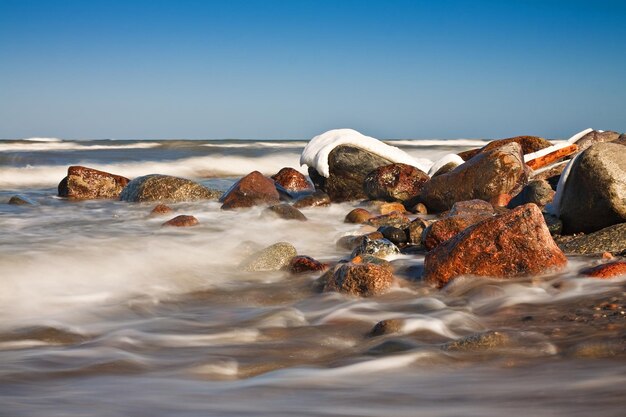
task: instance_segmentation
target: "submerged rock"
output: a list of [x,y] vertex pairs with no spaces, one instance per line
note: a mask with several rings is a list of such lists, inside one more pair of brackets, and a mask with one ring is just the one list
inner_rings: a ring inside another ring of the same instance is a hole
[[520,145],[516,143],[509,143],[493,150],[482,152],[450,172],[433,178],[422,187],[421,199],[430,211],[440,212],[450,209],[455,202],[476,199],[488,201],[499,199],[501,195],[515,196],[524,187],[528,179],[529,170],[523,161]]
[[401,331],[404,325],[404,320],[400,319],[387,319],[379,322],[373,327],[368,336],[373,337],[392,334],[397,333]]
[[626,251],[626,223],[622,223],[617,225],[611,226],[590,234],[579,236],[572,239],[559,245],[563,252],[569,255],[590,255],[601,254],[605,252],[609,252],[614,254]]
[[331,204],[330,197],[325,192],[321,191],[315,191],[314,193],[297,198],[295,202],[293,203],[293,207],[298,209],[302,208],[311,207],[318,207],[327,206]]
[[33,206],[38,204],[33,200],[25,196],[21,195],[13,195],[9,200],[7,204],[12,205],[17,205],[22,206],[24,205]]
[[198,220],[194,216],[188,215],[180,215],[173,218],[162,224],[162,226],[185,227],[190,227],[199,224]]
[[603,264],[590,268],[581,271],[581,274],[591,277],[604,279],[611,278],[618,276],[626,275],[626,262],[622,261],[617,261]]
[[289,266],[290,262],[297,254],[295,247],[289,243],[285,242],[279,242],[263,249],[253,254],[241,264],[241,269],[248,271],[277,271]]
[[283,204],[274,205],[267,208],[263,211],[263,215],[266,216],[268,215],[273,216],[287,220],[291,220],[306,221],[307,219],[305,215],[297,209],[286,203],[281,203]]
[[409,165],[398,163],[382,166],[373,170],[365,177],[363,185],[365,193],[369,199],[374,200],[394,201],[403,202],[415,197],[419,194],[424,183],[430,179],[428,175],[417,168]]
[[155,206],[151,212],[151,216],[156,216],[168,214],[173,213],[174,210],[168,206],[164,204],[159,204]]
[[264,176],[259,171],[254,171],[242,178],[236,183],[224,194],[220,200],[223,204],[221,208],[225,210],[241,208],[246,208],[258,205],[271,205],[279,203],[279,194],[274,184],[274,181]]
[[513,277],[523,275],[538,274],[563,267],[568,260],[554,242],[546,225],[541,212],[535,204],[528,204],[514,209],[509,212],[484,220],[466,229],[453,238],[441,244],[425,256],[424,280],[441,288],[454,278],[463,275],[490,277]]
[[165,175],[156,174],[152,174],[136,178],[128,183],[122,191],[120,195],[120,200],[131,202],[152,202],[156,201],[171,202],[195,201],[200,200],[217,199],[221,194],[219,191],[211,190],[198,183],[187,179]]
[[502,348],[512,345],[512,338],[507,333],[496,331],[486,331],[488,332],[479,333],[464,337],[460,339],[447,343],[442,348],[447,351],[458,352],[473,352],[488,351]]
[[115,199],[119,197],[123,189],[130,181],[128,178],[82,166],[69,166],[67,176],[58,184],[58,196],[82,200],[93,199]]
[[618,223],[626,222],[626,149],[622,145],[611,143],[599,143],[593,145],[577,157],[572,166],[568,177],[563,187],[558,214],[563,222],[564,233],[593,232]]
[[324,292],[333,291],[344,293],[349,295],[365,297],[380,295],[387,291],[393,283],[393,275],[391,266],[387,263],[380,264],[372,263],[346,263],[337,266],[331,275],[327,276],[327,279],[323,288]]
[[290,260],[288,270],[293,274],[298,274],[312,272],[317,272],[324,271],[328,269],[328,265],[318,261],[308,256],[296,256]]
[[281,186],[286,190],[290,192],[294,192],[313,191],[313,186],[302,173],[293,168],[287,167],[283,168],[276,174],[271,177],[275,182]]

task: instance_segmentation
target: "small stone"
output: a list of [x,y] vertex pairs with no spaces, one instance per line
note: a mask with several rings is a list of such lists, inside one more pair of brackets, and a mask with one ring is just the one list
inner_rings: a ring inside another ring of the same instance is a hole
[[397,228],[392,226],[382,226],[377,230],[381,232],[385,239],[387,239],[396,245],[400,245],[404,244],[408,241],[406,232],[402,229]]
[[350,223],[361,224],[365,222],[372,217],[370,212],[362,208],[355,208],[348,213],[345,218],[344,223]]
[[153,209],[150,214],[153,216],[163,215],[173,213],[173,209],[172,209],[168,206],[164,204],[157,204]]
[[590,268],[581,271],[581,274],[590,277],[602,279],[607,279],[619,276],[626,275],[626,262],[622,261],[617,261],[603,264]]
[[190,227],[199,224],[198,220],[194,216],[188,215],[179,215],[162,224],[162,226],[186,227]]
[[342,249],[346,249],[351,251],[362,244],[366,238],[372,240],[381,239],[385,237],[381,233],[377,231],[362,235],[353,235],[343,236],[336,242],[336,246]]
[[555,194],[547,180],[533,180],[528,183],[517,196],[516,196],[509,202],[508,207],[512,208],[529,203],[533,203],[541,207],[547,206],[553,199]]
[[287,167],[283,168],[276,174],[271,177],[274,181],[288,191],[297,192],[308,191],[312,191],[313,187],[311,183],[307,180],[305,176],[298,171],[293,168]]
[[405,215],[401,213],[396,212],[392,212],[392,213],[384,215],[369,218],[365,223],[366,224],[377,228],[383,226],[391,226],[403,229],[407,227],[410,223],[410,219]]
[[393,276],[391,266],[371,263],[347,263],[339,265],[329,277],[323,289],[326,292],[333,291],[341,292],[349,295],[365,297],[380,295],[387,291],[393,283]]
[[384,203],[380,205],[379,210],[380,214],[382,215],[389,214],[395,212],[402,213],[406,212],[406,210],[404,206],[400,203],[396,202],[393,202],[389,203]]
[[16,205],[20,206],[27,205],[33,206],[38,204],[36,202],[25,196],[19,195],[14,195],[9,199],[8,204],[11,205]]
[[308,256],[296,256],[292,258],[289,264],[289,271],[293,274],[299,274],[303,273],[324,271],[328,269],[328,265],[320,262]]
[[265,209],[262,214],[264,216],[272,216],[287,220],[292,220],[305,221],[307,220],[306,216],[297,209],[286,203],[282,203],[280,204],[271,206]]
[[414,245],[418,245],[422,244],[422,239],[425,229],[429,226],[430,222],[420,218],[417,218],[410,223],[407,229],[408,242]]
[[241,268],[246,271],[277,271],[289,266],[291,259],[298,255],[294,246],[286,242],[279,242],[263,249],[255,253],[247,259],[241,264]]
[[308,207],[318,207],[327,206],[331,204],[330,196],[324,192],[320,191],[316,191],[312,194],[306,195],[299,198],[293,203],[293,207],[298,209]]
[[442,348],[447,351],[466,352],[488,351],[509,346],[511,343],[511,337],[505,333],[496,331],[487,331],[487,332],[475,334],[447,343]]
[[401,253],[397,246],[390,241],[386,239],[381,239],[371,240],[366,237],[358,247],[353,250],[351,257],[353,258],[357,256],[364,255],[371,255],[380,258],[384,258]]
[[397,333],[402,330],[404,324],[404,320],[400,319],[387,319],[379,322],[375,325],[369,334],[369,336],[373,337],[391,334]]
[[428,214],[428,211],[426,206],[422,203],[418,203],[408,208],[408,212],[409,211],[412,213],[425,215]]

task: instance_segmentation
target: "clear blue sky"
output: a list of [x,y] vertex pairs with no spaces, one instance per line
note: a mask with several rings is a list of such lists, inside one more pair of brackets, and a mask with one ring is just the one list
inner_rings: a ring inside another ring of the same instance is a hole
[[523,133],[562,138],[586,127],[626,131],[626,1],[418,1],[314,0],[270,1],[156,1],[56,1],[0,0],[0,138],[51,136],[66,138],[308,138],[331,128],[350,127],[379,138],[417,138],[504,137]]

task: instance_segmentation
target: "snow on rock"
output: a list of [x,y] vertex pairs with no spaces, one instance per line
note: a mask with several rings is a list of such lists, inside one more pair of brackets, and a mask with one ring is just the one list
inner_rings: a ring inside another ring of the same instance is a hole
[[327,178],[329,177],[329,171],[328,156],[333,149],[341,145],[351,145],[378,155],[395,163],[402,163],[413,166],[427,173],[433,162],[424,158],[416,159],[400,149],[396,147],[388,145],[379,140],[372,137],[366,136],[355,130],[351,129],[334,129],[317,136],[310,140],[303,150],[300,160],[300,164],[316,169],[319,174]]
[[459,166],[465,162],[461,157],[456,154],[446,154],[435,162],[431,167],[429,171],[428,170],[428,175],[432,177],[439,169],[446,165],[450,163],[454,163]]

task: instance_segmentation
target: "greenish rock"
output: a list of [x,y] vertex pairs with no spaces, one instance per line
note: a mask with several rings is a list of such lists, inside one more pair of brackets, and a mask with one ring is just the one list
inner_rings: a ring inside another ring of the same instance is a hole
[[626,223],[622,223],[617,225],[607,227],[599,231],[577,237],[559,245],[560,249],[566,254],[571,255],[588,255],[601,254],[605,252],[609,252],[616,254],[626,251]]
[[182,178],[157,174],[152,174],[136,178],[128,183],[122,191],[120,195],[120,200],[131,202],[152,202],[157,201],[176,202],[217,199],[223,194],[219,191],[213,190],[207,188],[200,184],[190,180]]
[[457,340],[447,343],[442,348],[447,351],[464,352],[469,352],[486,351],[506,347],[511,344],[511,337],[505,333],[496,331],[486,331],[488,332],[479,333],[467,336]]
[[294,246],[286,242],[278,242],[255,253],[245,260],[240,266],[240,268],[246,271],[277,271],[288,267],[291,259],[297,256],[297,251]]

